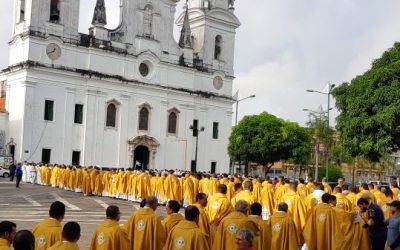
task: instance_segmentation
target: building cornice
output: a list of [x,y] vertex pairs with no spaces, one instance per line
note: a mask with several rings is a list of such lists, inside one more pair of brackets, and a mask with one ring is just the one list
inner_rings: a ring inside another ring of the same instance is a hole
[[112,80],[116,80],[122,83],[155,88],[162,90],[166,90],[189,94],[191,95],[209,99],[213,98],[218,99],[222,101],[235,102],[231,96],[221,95],[209,92],[197,90],[193,90],[184,88],[180,88],[165,86],[158,84],[151,84],[132,79],[128,79],[122,76],[118,75],[111,75],[102,73],[95,71],[61,66],[46,64],[28,60],[14,65],[12,65],[1,71],[3,73],[9,73],[16,72],[20,70],[24,70],[32,68],[43,68],[68,72],[70,72],[81,75],[82,77],[94,79],[104,80],[108,79]]

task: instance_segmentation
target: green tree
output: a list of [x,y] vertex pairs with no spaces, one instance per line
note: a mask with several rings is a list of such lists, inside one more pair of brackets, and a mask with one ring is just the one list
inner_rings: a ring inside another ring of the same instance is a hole
[[311,137],[307,130],[301,127],[296,123],[285,121],[270,114],[264,112],[258,115],[247,116],[242,119],[238,125],[233,128],[229,141],[228,151],[232,160],[236,161],[253,162],[262,165],[267,174],[274,163],[283,160],[287,160],[299,164],[303,164],[307,163],[311,148]]
[[337,118],[337,128],[341,134],[341,143],[351,157],[364,157],[376,163],[381,157],[398,149],[400,145],[400,43],[395,43],[394,47],[385,52],[382,57],[374,61],[370,70],[352,80],[351,83],[345,83],[333,90],[333,95],[336,100],[336,106],[341,113]]
[[[336,182],[339,178],[343,178],[343,174],[340,167],[339,166],[331,165],[329,167],[329,172],[328,181],[332,182]],[[318,175],[318,179],[320,180],[325,177],[326,166],[322,166],[319,170]]]

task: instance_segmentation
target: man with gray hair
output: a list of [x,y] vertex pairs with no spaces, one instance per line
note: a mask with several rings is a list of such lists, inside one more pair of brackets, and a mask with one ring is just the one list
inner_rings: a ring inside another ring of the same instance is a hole
[[257,241],[259,240],[259,229],[258,224],[251,220],[248,216],[250,206],[247,202],[243,200],[239,200],[235,205],[235,211],[232,212],[222,220],[218,226],[213,245],[212,249],[216,250],[225,249],[236,249],[236,236],[239,230],[245,228],[251,231],[255,236],[255,240],[252,244],[257,245]]
[[166,233],[163,227],[160,218],[154,213],[158,206],[158,201],[155,196],[151,196],[146,198],[145,207],[141,208],[132,214],[131,216],[124,226],[127,231],[130,242],[130,249],[135,250],[150,249],[159,250],[163,249],[166,239]]
[[237,250],[247,250],[254,249],[253,246],[255,245],[253,244],[254,238],[254,234],[249,229],[245,228],[241,229],[240,229],[237,234],[236,237]]

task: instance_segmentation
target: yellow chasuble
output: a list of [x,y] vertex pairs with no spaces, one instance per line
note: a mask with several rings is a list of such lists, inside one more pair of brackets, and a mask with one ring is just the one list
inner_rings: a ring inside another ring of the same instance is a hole
[[332,188],[331,187],[328,183],[324,182],[326,183],[322,183],[324,187],[324,191],[329,194],[332,194]]
[[194,186],[194,197],[198,194],[199,190],[199,181],[196,177],[191,175],[190,178],[193,182]]
[[47,218],[49,219],[44,219],[43,221],[36,225],[32,231],[35,237],[35,250],[43,250],[47,249],[53,245],[57,242],[62,240],[62,228],[61,224],[58,220],[51,218]]
[[199,182],[199,192],[201,193],[205,193],[206,195],[210,197],[209,186],[208,181],[209,183],[209,179],[207,178],[202,178]]
[[235,183],[230,181],[227,185],[227,194],[226,194],[228,199],[230,200],[232,199],[235,192],[234,187]]
[[270,227],[270,231],[272,236],[271,239],[271,250],[279,249],[286,250],[298,250],[301,245],[300,236],[300,232],[297,230],[293,220],[287,213],[278,211],[273,214],[268,222]]
[[[256,239],[259,237],[259,230],[258,225],[244,214],[240,212],[235,211],[232,212],[222,220],[217,229],[215,237],[213,242],[212,249],[215,250],[229,250],[237,248],[236,243],[236,238],[237,232],[241,229],[246,228],[253,232]],[[254,245],[258,244],[255,239]]]
[[75,174],[74,185],[74,191],[77,192],[82,192],[82,187],[83,173],[82,169],[78,168],[77,168],[75,172],[76,176]]
[[271,243],[271,233],[269,225],[267,221],[263,220],[261,216],[255,215],[249,215],[249,217],[248,218],[253,221],[258,225],[260,232],[259,238],[257,240],[256,238],[256,243],[254,246],[255,249],[261,250],[270,249]]
[[310,182],[309,181],[306,185],[307,189],[308,189],[310,194],[314,192],[315,191],[315,187],[314,183]]
[[343,236],[341,230],[339,221],[335,211],[331,207],[329,204],[322,203],[317,205],[313,208],[311,213],[307,220],[306,224],[303,231],[303,236],[309,250],[342,250]]
[[260,182],[256,181],[253,185],[253,195],[255,202],[259,202],[260,203],[262,198],[261,195],[262,190],[263,188]]
[[91,169],[89,173],[90,173],[90,178],[91,182],[90,186],[91,184],[91,189],[94,194],[95,191],[96,183],[97,179],[97,175],[99,174],[97,170],[95,169]]
[[166,178],[165,176],[161,176],[157,179],[156,190],[156,195],[158,198],[160,203],[165,202],[167,200],[164,189],[164,181]]
[[166,249],[171,250],[209,250],[210,248],[209,243],[206,236],[200,229],[195,222],[190,221],[186,220],[183,220],[179,222],[169,234],[166,243]]
[[138,176],[137,189],[137,193],[136,198],[139,199],[143,199],[148,197],[151,196],[151,187],[150,178],[149,174],[145,173],[143,173]]
[[[274,212],[274,201],[272,189],[272,185],[265,185],[261,193],[261,202],[260,202],[263,208],[263,212],[267,217],[272,215]],[[263,215],[264,217],[264,214]]]
[[51,247],[47,249],[49,250],[78,250],[80,249],[77,243],[75,243],[64,241],[60,241],[58,242]]
[[127,231],[130,242],[130,250],[142,250],[146,249],[159,250],[163,249],[165,243],[166,237],[166,233],[159,218],[151,208],[145,207],[146,208],[141,208],[132,214],[131,216],[124,226]]
[[400,201],[400,189],[396,187],[395,188],[391,188],[391,189],[393,193],[393,198]]
[[[390,197],[387,197],[382,193],[384,195],[379,198],[377,198],[377,205],[380,206],[383,212],[385,220],[386,219],[388,219],[391,215],[390,207],[387,204],[392,202],[394,200]],[[374,194],[377,193],[376,191]],[[380,192],[379,190],[378,192]]]
[[247,202],[251,206],[255,201],[254,197],[251,191],[247,190],[242,190],[233,198],[231,202],[232,202],[233,208],[239,200],[243,200]]
[[356,196],[355,203],[352,204],[355,206],[357,206],[357,202],[362,196],[367,195],[371,198],[372,203],[375,203],[376,205],[376,200],[374,195],[368,190],[363,190],[359,192]]
[[276,205],[277,205],[283,196],[285,193],[286,195],[287,190],[287,186],[285,185],[280,185],[278,186],[279,183],[278,182],[276,189],[276,190],[274,194],[274,201]]
[[212,179],[208,181],[208,185],[209,185],[208,189],[210,194],[209,195],[211,196],[215,194],[216,193],[217,193],[219,183],[218,179],[213,177]]
[[179,213],[175,213],[168,215],[162,222],[162,224],[164,228],[166,233],[172,232],[171,231],[180,221],[186,219]]
[[333,207],[333,208],[336,213],[338,219],[337,223],[340,223],[340,228],[343,236],[342,249],[345,250],[351,250],[352,248],[353,240],[355,231],[358,226],[355,222],[356,215],[357,213],[353,211],[346,211],[343,209],[337,207]]
[[336,199],[336,207],[345,211],[349,212],[353,210],[353,206],[350,200],[346,198],[347,197],[340,193],[336,193],[335,195]]
[[210,227],[209,220],[204,207],[201,205],[197,203],[193,205],[196,206],[199,210],[200,213],[199,216],[198,226],[201,230],[206,236],[209,243],[211,243],[210,238]]
[[0,238],[0,250],[11,250],[11,243],[7,240],[6,239]]
[[306,223],[307,213],[306,206],[305,204],[298,194],[291,190],[288,190],[288,191],[282,198],[280,202],[285,202],[288,206],[288,213],[292,218],[295,224],[298,231],[299,232],[301,232],[303,228]]
[[82,191],[84,195],[84,196],[88,196],[92,193],[91,186],[91,181],[89,172],[87,170],[83,170],[82,175]]
[[[368,250],[372,249],[372,247],[369,235],[369,229],[367,228],[363,228],[364,223],[365,224],[363,220],[361,218],[360,223],[359,223],[355,225],[354,235],[352,245],[352,249]],[[366,213],[362,213],[361,216],[365,218],[366,217]]]
[[92,238],[90,246],[90,250],[120,250],[129,249],[130,245],[129,239],[127,234],[125,230],[121,228],[118,221],[114,220],[106,219],[96,230]]
[[207,206],[205,210],[209,220],[210,226],[210,242],[213,242],[217,227],[222,219],[226,217],[233,209],[231,203],[227,198],[225,194],[220,193],[216,193],[216,194],[212,196],[208,199],[208,202]]
[[306,186],[306,185],[300,183],[299,185],[298,183],[297,190],[297,194],[301,197],[304,202],[306,198],[310,193],[307,187]]
[[166,178],[164,182],[164,189],[168,200],[174,200],[178,201],[182,200],[181,193],[181,189],[179,181],[177,177],[171,174],[169,174]]
[[184,205],[186,206],[194,204],[195,200],[195,197],[194,186],[193,182],[191,178],[186,178],[183,183],[183,191]]

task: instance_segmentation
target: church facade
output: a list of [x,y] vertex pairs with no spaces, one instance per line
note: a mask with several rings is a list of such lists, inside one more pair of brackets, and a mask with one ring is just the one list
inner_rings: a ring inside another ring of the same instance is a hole
[[[4,134],[4,148],[18,161],[74,165],[97,165],[111,167],[133,167],[147,169],[177,169],[198,171],[229,172],[229,160],[227,146],[231,129],[233,97],[232,91],[235,33],[240,24],[234,13],[233,0],[188,0],[183,13],[175,20],[176,5],[180,0],[120,0],[120,25],[114,29],[106,29],[107,15],[104,0],[97,0],[90,29],[87,35],[78,32],[80,6],[80,0],[14,0],[14,22],[10,46],[9,66],[0,73],[5,101],[5,109],[0,118],[0,127]],[[174,41],[173,32],[175,23],[181,31],[179,42]]]

